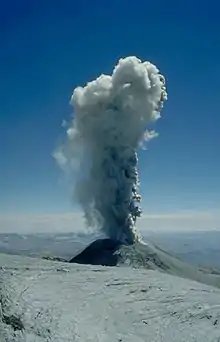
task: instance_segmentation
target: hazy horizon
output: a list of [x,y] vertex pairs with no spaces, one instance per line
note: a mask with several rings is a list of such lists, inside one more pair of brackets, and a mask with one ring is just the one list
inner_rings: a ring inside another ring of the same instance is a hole
[[[85,223],[82,212],[70,212],[66,213],[35,214],[17,214],[16,216],[0,215],[0,233],[6,232],[21,233],[34,233],[41,232],[57,233],[68,232],[85,233],[93,231],[93,229],[87,229]],[[145,214],[137,221],[137,226],[142,232],[154,230],[161,232],[172,231],[172,232],[203,231],[220,230],[220,215],[218,211],[213,212],[190,212],[168,213],[157,213]]]

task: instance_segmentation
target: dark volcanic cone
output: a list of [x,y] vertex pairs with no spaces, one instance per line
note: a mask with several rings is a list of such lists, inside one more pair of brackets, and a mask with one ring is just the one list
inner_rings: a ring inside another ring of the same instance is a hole
[[220,287],[220,278],[213,275],[209,273],[188,264],[171,254],[164,251],[158,247],[151,243],[137,242],[131,245],[124,245],[113,239],[105,238],[107,239],[99,239],[93,242],[80,253],[74,257],[68,262],[73,263],[109,266],[130,266],[133,268],[142,268],[156,270],[174,275],[185,278],[187,278],[218,287]]
[[93,242],[80,253],[74,257],[70,260],[70,263],[89,264],[95,265],[112,266],[116,266],[118,263],[118,256],[116,252],[121,244],[117,241],[112,239],[99,239]]

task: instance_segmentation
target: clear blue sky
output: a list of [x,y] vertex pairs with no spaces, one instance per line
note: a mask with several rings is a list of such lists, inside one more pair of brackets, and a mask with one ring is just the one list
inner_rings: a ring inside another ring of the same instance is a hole
[[202,3],[194,1],[137,1],[118,0],[110,1],[50,1],[10,0],[1,2],[0,18],[0,214],[27,213],[33,212],[39,213],[67,211],[71,209],[69,194],[60,180],[61,173],[51,155],[61,134],[61,123],[63,119],[68,119],[72,109],[69,105],[70,97],[75,85],[81,85],[103,73],[109,73],[119,58],[134,54],[143,59],[155,63],[166,77],[169,100],[156,127],[161,137],[151,142],[148,151],[140,153],[140,166],[142,186],[141,191],[144,197],[144,207],[146,211],[211,210],[219,208],[220,200],[220,111],[219,107],[220,85],[220,26],[219,17],[220,5],[217,0]]

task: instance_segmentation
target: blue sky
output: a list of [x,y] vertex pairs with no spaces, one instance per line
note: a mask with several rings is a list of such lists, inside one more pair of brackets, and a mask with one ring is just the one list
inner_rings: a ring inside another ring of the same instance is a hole
[[68,119],[72,110],[69,104],[71,94],[75,86],[82,85],[95,78],[101,73],[110,73],[119,58],[132,54],[156,64],[167,79],[168,100],[156,127],[160,136],[149,144],[149,150],[140,153],[141,192],[143,196],[143,206],[146,213],[159,212],[194,211],[199,212],[210,211],[219,209],[220,199],[220,122],[219,109],[220,45],[219,3],[215,1],[197,5],[196,1],[174,2],[159,1],[150,3],[146,1],[132,2],[115,0],[110,2],[96,1],[47,1],[11,0],[1,5],[0,20],[0,170],[0,214],[8,216],[16,215],[53,213],[70,211],[74,208],[70,200],[70,195],[62,180],[61,173],[52,157],[52,153],[62,134],[61,123],[63,119]]

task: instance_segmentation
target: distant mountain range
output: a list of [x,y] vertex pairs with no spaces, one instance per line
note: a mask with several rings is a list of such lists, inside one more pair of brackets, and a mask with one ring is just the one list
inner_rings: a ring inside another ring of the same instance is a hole
[[215,267],[220,268],[220,231],[214,230],[209,231],[187,232],[179,232],[151,233],[145,236],[145,239],[148,239],[165,250],[174,254],[189,263],[199,266]]
[[[10,234],[4,233],[0,235],[0,253],[36,256],[54,256],[66,259],[71,259],[99,236],[91,235],[68,233],[52,234],[34,234],[30,235],[24,234]],[[206,231],[204,232],[177,232],[173,233],[169,232],[162,233],[158,232],[149,232],[144,234],[144,240],[153,242],[158,246],[167,251],[173,253],[185,261],[194,265],[220,268],[220,231]]]
[[23,255],[30,256],[56,256],[66,258],[70,258],[76,253],[82,249],[94,239],[95,239],[95,235],[76,234],[72,233],[58,234],[47,234],[49,233],[41,234],[20,234],[12,233],[8,234],[4,233],[0,235],[0,253]]

